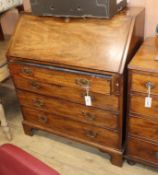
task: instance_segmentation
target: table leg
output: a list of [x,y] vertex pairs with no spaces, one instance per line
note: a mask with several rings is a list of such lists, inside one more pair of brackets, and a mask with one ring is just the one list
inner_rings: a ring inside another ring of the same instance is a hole
[[0,104],[0,116],[1,126],[3,130],[3,131],[8,139],[11,140],[12,139],[10,131],[10,129],[6,120],[5,114],[4,111],[3,106],[4,105]]

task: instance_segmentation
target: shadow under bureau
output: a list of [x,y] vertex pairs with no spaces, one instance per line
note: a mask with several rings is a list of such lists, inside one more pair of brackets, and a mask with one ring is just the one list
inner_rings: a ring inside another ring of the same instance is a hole
[[124,87],[126,82],[125,73],[125,69],[126,65],[137,49],[143,40],[144,24],[144,9],[140,8],[130,8],[117,15],[112,20],[98,19],[73,19],[65,20],[64,18],[38,17],[24,14],[20,19],[14,34],[11,40],[7,55],[11,74],[15,84],[17,93],[23,114],[23,125],[25,134],[33,135],[32,129],[40,129],[93,146],[111,155],[111,161],[114,165],[121,166],[123,161],[124,143],[123,125],[125,110],[124,106],[125,102]]

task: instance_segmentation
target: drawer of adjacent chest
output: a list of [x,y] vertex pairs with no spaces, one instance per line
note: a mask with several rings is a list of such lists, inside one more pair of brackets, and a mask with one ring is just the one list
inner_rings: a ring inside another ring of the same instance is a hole
[[88,88],[89,90],[90,91],[103,94],[110,94],[118,90],[119,83],[118,85],[118,83],[112,75],[108,75],[98,74],[80,71],[67,69],[57,67],[40,65],[34,64],[30,66],[29,64],[20,64],[10,63],[9,66],[12,75],[24,78],[32,79],[42,82],[50,84],[54,84],[56,85],[77,88],[84,90]]
[[39,95],[22,91],[18,91],[18,95],[20,102],[20,103],[22,106],[31,107],[37,110],[43,111],[51,113],[62,116],[67,117],[73,119],[77,121],[81,121],[90,124],[95,125],[101,127],[108,128],[113,130],[117,130],[118,128],[118,115],[119,114],[108,111],[101,110],[96,108],[88,107],[87,107],[83,105],[77,104],[63,100],[56,98],[52,98]]
[[135,116],[130,116],[129,119],[128,126],[129,124],[128,129],[129,135],[132,135],[136,137],[139,137],[150,140],[157,142],[158,142],[158,120],[151,120]]
[[158,96],[151,96],[152,100],[151,105],[152,106],[146,107],[145,102],[145,98],[146,100],[147,95],[137,94],[131,94],[130,97],[130,113],[138,114],[146,116],[149,118],[156,119],[157,121],[158,117]]
[[131,75],[131,91],[141,92],[144,93],[148,93],[148,89],[151,88],[150,91],[151,89],[151,94],[158,94],[158,76],[156,76],[148,74],[141,74],[133,72]]
[[[33,80],[27,79],[13,75],[14,81],[15,84],[18,89],[20,89],[28,91],[37,93],[42,95],[46,95],[51,97],[55,97],[66,100],[85,105],[85,96],[87,95],[85,90],[84,90],[77,88],[70,87],[57,85],[53,84],[43,83],[36,80]],[[89,92],[89,94],[91,97],[92,102],[92,106],[95,107],[102,109],[106,109],[116,111],[118,111],[119,105],[119,100],[118,96],[112,95],[106,95],[93,92]]]
[[78,139],[84,142],[88,142],[105,146],[105,145],[111,147],[118,148],[118,143],[119,139],[118,134],[117,132],[113,132],[105,129],[100,128],[90,125],[75,121],[70,119],[45,112],[40,112],[33,109],[27,108],[23,108],[24,120],[24,124],[25,122],[29,123],[35,127],[40,128],[42,127],[45,130],[53,132],[60,135],[67,136],[68,138],[72,138],[78,140]]
[[154,165],[158,166],[158,144],[155,144],[143,141],[144,140],[137,139],[130,137],[128,139],[127,151],[127,155],[132,158],[134,158],[141,161],[141,160],[145,162],[154,164]]

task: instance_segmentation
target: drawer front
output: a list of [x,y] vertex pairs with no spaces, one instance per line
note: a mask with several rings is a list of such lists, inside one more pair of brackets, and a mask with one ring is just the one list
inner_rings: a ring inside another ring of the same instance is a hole
[[139,114],[147,116],[152,119],[158,120],[158,97],[152,96],[152,104],[151,108],[146,108],[145,105],[145,100],[146,96],[140,95],[134,95],[132,94],[130,98],[130,112],[133,113]]
[[24,120],[33,124],[41,126],[45,128],[48,128],[55,132],[59,132],[62,136],[62,134],[76,138],[79,138],[83,140],[99,144],[104,146],[115,147],[113,148],[118,148],[118,134],[119,133],[106,130],[107,129],[98,128],[94,126],[75,121],[70,119],[52,114],[46,113],[48,112],[43,112],[32,109],[27,108],[23,108]]
[[131,90],[133,91],[147,93],[148,90],[148,86],[151,85],[151,93],[154,94],[158,94],[158,77],[156,76],[146,74],[142,74],[132,73],[132,77]]
[[133,135],[148,139],[155,141],[157,141],[158,143],[158,120],[157,122],[153,120],[144,119],[139,117],[131,117],[130,115],[129,120],[129,127],[128,131],[130,135]]
[[104,94],[111,94],[113,90],[112,89],[113,84],[112,81],[112,76],[110,75],[105,75],[89,73],[86,72],[78,71],[50,66],[44,66],[35,65],[31,66],[27,64],[18,64],[10,63],[9,67],[12,75],[17,75],[23,78],[33,78],[38,81],[40,81],[46,83],[53,84],[70,87],[75,88],[86,89],[86,87],[89,87],[89,90],[93,92]]
[[62,116],[74,119],[75,120],[84,122],[98,126],[107,128],[112,129],[118,129],[118,123],[117,125],[118,116],[114,113],[90,107],[86,107],[82,105],[66,101],[56,98],[51,98],[23,91],[18,91],[18,95],[21,105],[24,106],[35,108],[35,109],[51,113]]
[[[52,84],[48,84],[29,79],[25,79],[21,77],[15,76],[13,74],[14,81],[17,88],[41,94],[59,98],[70,101],[79,103],[85,105],[85,98],[86,94],[85,90],[79,89],[80,88],[75,88],[63,86]],[[119,104],[118,100],[119,100],[118,96],[110,95],[112,96],[100,94],[98,93],[90,92],[89,94],[92,98],[92,106],[95,107],[103,109],[107,109],[115,111],[118,111]]]
[[151,143],[146,142],[141,140],[132,138],[130,137],[129,139],[128,137],[127,153],[130,157],[136,158],[136,159],[145,161],[146,162],[151,163],[155,165],[158,165],[158,145]]

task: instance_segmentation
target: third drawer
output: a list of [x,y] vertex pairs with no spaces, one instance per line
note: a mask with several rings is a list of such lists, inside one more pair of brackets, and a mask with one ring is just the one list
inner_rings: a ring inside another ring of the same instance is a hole
[[157,121],[153,120],[146,119],[141,117],[135,116],[131,116],[130,115],[128,124],[129,126],[129,131],[128,131],[130,135],[136,136],[139,137],[146,139],[152,140],[153,141],[158,142],[158,119]]
[[110,111],[106,111],[91,107],[86,107],[86,106],[70,102],[56,98],[52,98],[27,92],[25,91],[20,91],[19,89],[18,94],[18,95],[20,102],[20,104],[23,106],[31,107],[38,110],[47,112],[62,116],[66,116],[67,117],[75,120],[80,121],[94,125],[107,128],[108,129],[117,130],[118,128],[118,118],[119,114]]

